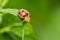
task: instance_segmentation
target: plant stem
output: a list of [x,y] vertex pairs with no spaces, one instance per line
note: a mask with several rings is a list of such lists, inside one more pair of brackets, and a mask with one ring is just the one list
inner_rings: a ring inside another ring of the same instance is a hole
[[23,26],[22,33],[22,40],[24,40],[24,28]]
[[23,20],[22,23],[23,24],[22,27],[23,25],[22,30],[22,40],[24,40],[24,21],[26,20]]

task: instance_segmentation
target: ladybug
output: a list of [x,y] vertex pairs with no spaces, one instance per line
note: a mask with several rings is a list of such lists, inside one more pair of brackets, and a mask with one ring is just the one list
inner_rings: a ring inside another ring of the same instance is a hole
[[28,11],[24,9],[20,9],[18,12],[18,17],[27,22],[30,22],[30,15]]

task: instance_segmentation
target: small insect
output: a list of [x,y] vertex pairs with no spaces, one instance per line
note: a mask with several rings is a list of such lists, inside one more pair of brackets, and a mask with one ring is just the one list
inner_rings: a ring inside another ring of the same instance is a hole
[[27,22],[30,22],[30,15],[28,11],[24,9],[20,9],[18,13],[18,17]]

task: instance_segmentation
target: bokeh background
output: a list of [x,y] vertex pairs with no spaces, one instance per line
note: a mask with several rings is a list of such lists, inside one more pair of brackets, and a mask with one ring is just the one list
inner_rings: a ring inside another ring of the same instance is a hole
[[21,8],[26,9],[30,12],[31,18],[31,23],[34,31],[36,35],[37,40],[60,40],[60,0],[9,0],[9,1],[4,8],[10,8],[15,9],[13,8],[18,9],[23,9]]

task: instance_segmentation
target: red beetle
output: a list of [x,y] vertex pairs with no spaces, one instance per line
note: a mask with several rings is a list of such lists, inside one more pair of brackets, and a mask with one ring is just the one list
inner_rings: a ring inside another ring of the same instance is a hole
[[20,9],[18,13],[19,18],[20,18],[27,22],[30,22],[30,15],[28,11],[24,9]]

